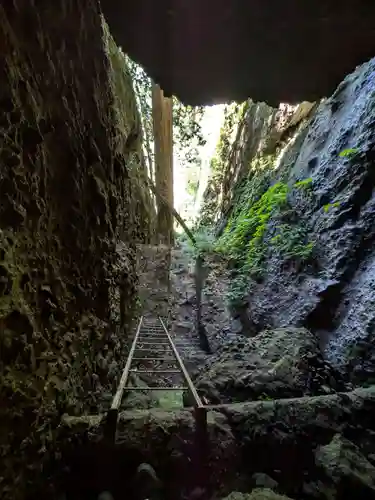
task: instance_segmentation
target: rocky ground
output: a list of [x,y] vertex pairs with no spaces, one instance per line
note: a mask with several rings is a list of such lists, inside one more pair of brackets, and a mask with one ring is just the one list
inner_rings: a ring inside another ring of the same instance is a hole
[[[330,500],[375,499],[375,426],[371,417],[375,407],[374,387],[355,390],[324,360],[316,337],[304,328],[281,328],[265,331],[252,339],[235,333],[225,339],[222,332],[230,328],[230,316],[225,304],[224,289],[229,283],[224,279],[220,282],[221,264],[212,262],[205,287],[203,319],[207,326],[211,317],[222,319],[217,326],[221,333],[209,335],[214,351],[209,355],[202,351],[195,331],[194,258],[186,248],[173,249],[169,258],[169,248],[141,246],[138,257],[143,270],[140,276],[140,310],[150,322],[160,311],[165,316],[175,339],[183,340],[187,347],[181,352],[201,395],[207,400],[207,440],[196,431],[194,412],[180,403],[172,408],[148,393],[127,400],[120,415],[116,445],[103,441],[104,415],[88,417],[65,416],[60,428],[61,440],[67,442],[62,454],[70,472],[62,480],[68,499],[96,498],[100,491],[110,491],[115,500],[122,498],[138,498],[140,490],[135,478],[138,465],[143,462],[153,465],[161,484],[149,494],[149,498],[192,500],[204,499],[251,500]],[[166,282],[165,264],[171,259],[171,283]],[[140,377],[135,383],[140,384],[148,382]],[[159,277],[156,281],[153,276],[158,268]]]
[[[64,419],[61,431],[64,436],[73,436],[81,445],[70,464],[70,482],[66,483],[69,494],[74,487],[77,499],[87,491],[96,492],[109,489],[115,498],[134,497],[132,478],[139,463],[147,462],[153,465],[162,483],[161,499],[194,498],[224,498],[279,499],[278,495],[286,495],[292,499],[319,500],[350,499],[355,498],[368,499],[375,498],[375,457],[373,453],[375,441],[375,429],[371,414],[375,409],[375,393],[373,387],[346,393],[225,405],[208,408],[208,446],[202,448],[202,442],[197,442],[193,415],[187,410],[168,412],[161,409],[130,411],[121,413],[116,446],[106,444],[102,439],[102,417],[72,417]],[[201,488],[197,492],[197,480]]]

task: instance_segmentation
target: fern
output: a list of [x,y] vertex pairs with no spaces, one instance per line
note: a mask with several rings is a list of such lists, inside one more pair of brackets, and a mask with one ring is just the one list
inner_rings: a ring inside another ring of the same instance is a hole
[[306,189],[310,189],[312,185],[312,178],[310,177],[297,182],[294,185],[294,187],[298,189],[301,188]]

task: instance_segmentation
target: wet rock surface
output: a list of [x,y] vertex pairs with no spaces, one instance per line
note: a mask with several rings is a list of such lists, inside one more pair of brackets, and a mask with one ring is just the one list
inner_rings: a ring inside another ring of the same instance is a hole
[[[316,246],[316,260],[312,272],[301,273],[277,271],[277,267],[271,262],[265,281],[252,291],[252,314],[256,322],[278,325],[293,324],[305,324],[318,332],[326,346],[327,357],[341,366],[349,361],[348,348],[359,339],[371,338],[374,316],[371,242],[374,238],[374,203],[373,190],[375,179],[373,173],[374,127],[375,111],[373,100],[375,85],[375,61],[371,61],[346,78],[330,99],[320,105],[311,123],[289,177],[291,182],[310,177],[312,181],[312,194],[299,213],[301,218],[309,226],[310,236]],[[351,147],[355,153],[341,157],[340,152]]]
[[246,493],[234,492],[227,496],[224,500],[286,500],[289,498],[283,495],[280,495],[268,488],[257,488],[250,493]]

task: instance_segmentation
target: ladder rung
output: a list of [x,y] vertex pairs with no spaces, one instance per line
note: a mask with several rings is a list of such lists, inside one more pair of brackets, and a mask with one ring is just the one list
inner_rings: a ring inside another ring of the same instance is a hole
[[127,387],[126,386],[125,391],[136,391],[155,390],[170,390],[168,391],[177,390],[188,390],[188,386],[184,386],[170,387],[171,386],[165,387],[156,386],[158,387],[152,387],[146,386],[148,387]]
[[134,357],[131,359],[136,360],[143,360],[156,361],[160,362],[161,361],[171,361],[176,362],[176,359],[172,357],[166,358],[159,358],[139,357]]
[[156,370],[158,369],[152,370],[133,369],[131,369],[130,372],[135,373],[182,373],[181,370],[167,370],[169,369],[163,370]]
[[[142,338],[161,338],[165,339],[167,337],[164,335],[157,335],[159,336],[154,335],[150,335],[144,334],[143,336],[139,336],[138,339],[138,340]],[[133,338],[129,339],[130,340],[134,340],[134,336]]]
[[159,350],[150,348],[151,347],[147,348],[148,347],[144,348],[138,347],[137,348],[138,353],[140,351],[151,351],[155,353],[164,353],[165,351],[165,349],[160,350],[159,348]]
[[141,345],[166,345],[170,346],[169,342],[149,342],[139,341],[138,343]]
[[160,334],[151,333],[143,332],[142,335],[139,336],[139,338],[146,337],[161,337],[167,339],[166,335]]

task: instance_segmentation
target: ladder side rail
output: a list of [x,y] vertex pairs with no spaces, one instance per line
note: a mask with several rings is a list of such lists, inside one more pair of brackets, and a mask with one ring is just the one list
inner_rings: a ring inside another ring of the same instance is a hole
[[197,408],[203,408],[204,406],[198,393],[194,386],[194,385],[188,373],[178,352],[168,331],[165,326],[163,321],[160,316],[159,319],[164,329],[170,344],[172,350],[180,369],[183,376],[190,392],[194,399]]
[[143,320],[143,316],[141,316],[138,326],[137,331],[132,344],[126,363],[125,367],[122,374],[118,388],[112,402],[111,406],[111,410],[118,410],[120,406],[122,398],[128,379],[132,362],[141,328]]

